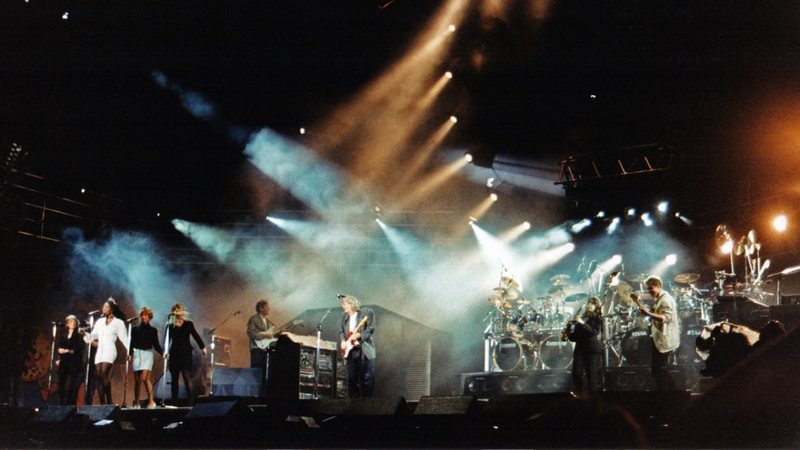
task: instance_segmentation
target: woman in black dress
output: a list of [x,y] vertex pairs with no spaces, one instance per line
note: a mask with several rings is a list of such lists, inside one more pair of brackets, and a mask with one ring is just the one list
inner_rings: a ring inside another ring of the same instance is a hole
[[60,337],[57,350],[58,358],[56,362],[58,366],[58,390],[60,401],[62,405],[75,405],[77,400],[77,396],[81,380],[80,373],[84,365],[83,356],[85,344],[82,336],[83,332],[79,327],[79,323],[77,317],[73,315],[68,315],[65,319],[66,330]]
[[192,360],[192,346],[190,340],[190,335],[194,339],[204,356],[207,356],[207,349],[201,337],[196,330],[192,321],[187,320],[188,312],[183,304],[177,302],[171,309],[170,323],[167,327],[170,343],[166,357],[168,358],[168,368],[172,378],[171,391],[173,402],[177,402],[179,394],[179,377],[182,376],[187,394],[189,405],[194,405],[193,385],[191,380]]

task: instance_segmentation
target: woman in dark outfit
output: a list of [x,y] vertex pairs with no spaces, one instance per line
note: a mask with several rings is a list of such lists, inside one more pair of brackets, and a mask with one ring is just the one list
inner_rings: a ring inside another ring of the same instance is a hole
[[58,356],[57,362],[58,368],[58,390],[60,401],[62,405],[75,405],[77,401],[77,396],[81,380],[80,373],[84,365],[83,356],[85,344],[82,336],[83,332],[79,327],[79,323],[77,317],[73,315],[68,315],[65,319],[66,330],[60,337],[57,350]]
[[601,340],[602,322],[602,302],[596,297],[589,297],[586,304],[579,311],[575,319],[567,325],[567,335],[569,340],[576,343],[573,354],[572,376],[575,389],[580,392],[584,390],[583,376],[586,375],[589,392],[596,392],[600,390],[602,378],[602,344]]
[[158,330],[149,324],[153,317],[153,313],[151,309],[147,307],[143,307],[140,312],[140,324],[131,330],[131,345],[130,354],[133,364],[133,370],[135,375],[134,388],[134,400],[132,404],[134,408],[140,407],[139,400],[140,388],[143,384],[148,398],[147,408],[155,408],[156,405],[153,397],[153,387],[150,375],[154,365],[155,357],[154,353],[164,354],[163,350],[159,341]]
[[188,312],[183,304],[177,303],[172,307],[170,323],[167,327],[170,342],[169,349],[167,353],[168,365],[172,380],[171,391],[173,402],[177,401],[179,394],[179,376],[182,376],[190,405],[194,405],[193,386],[191,379],[192,361],[192,348],[190,340],[191,335],[204,355],[207,356],[207,349],[201,337],[196,330],[192,321],[187,320]]

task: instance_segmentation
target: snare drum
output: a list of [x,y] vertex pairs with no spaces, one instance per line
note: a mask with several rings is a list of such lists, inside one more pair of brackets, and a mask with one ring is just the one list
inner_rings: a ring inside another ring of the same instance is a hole
[[512,337],[504,337],[497,342],[492,351],[492,356],[495,367],[503,371],[520,370],[526,369],[534,360],[535,353],[533,345],[528,341],[523,339]]

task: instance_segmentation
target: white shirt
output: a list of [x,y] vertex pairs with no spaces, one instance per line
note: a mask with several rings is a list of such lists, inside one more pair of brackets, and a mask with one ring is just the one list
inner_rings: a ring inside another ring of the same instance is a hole
[[94,340],[98,341],[97,351],[95,357],[95,364],[102,362],[113,363],[116,359],[117,355],[116,344],[118,338],[126,349],[126,355],[128,350],[127,346],[128,344],[127,331],[124,322],[116,317],[108,324],[106,324],[106,319],[102,316],[94,325],[91,334],[84,336],[84,340],[88,343]]

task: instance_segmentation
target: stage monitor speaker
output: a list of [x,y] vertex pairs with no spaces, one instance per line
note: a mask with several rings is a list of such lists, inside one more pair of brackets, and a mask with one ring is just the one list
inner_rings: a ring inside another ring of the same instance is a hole
[[450,396],[440,397],[422,396],[413,412],[414,415],[459,415],[472,414],[477,411],[477,402],[475,397],[469,396]]
[[33,420],[38,423],[60,423],[65,422],[72,418],[76,410],[76,407],[72,405],[66,406],[57,406],[49,406],[38,413]]
[[184,416],[184,420],[188,421],[200,419],[224,418],[228,419],[233,418],[242,418],[253,412],[248,407],[235,400],[231,401],[211,402],[197,404]]
[[92,422],[97,422],[103,420],[114,420],[119,413],[120,409],[115,405],[86,405],[78,407],[77,414],[85,416]]
[[401,395],[396,397],[387,397],[357,398],[349,399],[348,405],[345,410],[344,415],[355,415],[359,416],[364,415],[378,416],[401,415],[409,413],[409,409],[404,398]]
[[522,420],[536,414],[545,412],[549,410],[554,406],[572,397],[569,392],[562,392],[558,393],[522,394],[507,395],[492,397],[483,408],[482,415],[498,415],[506,417],[516,417]]

